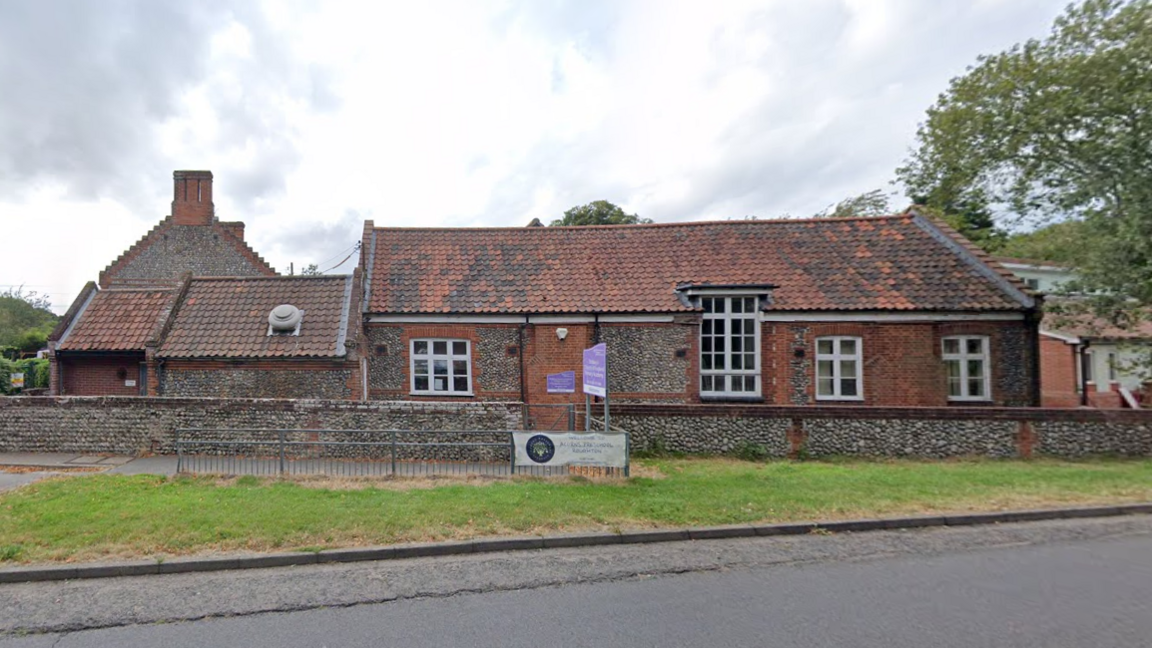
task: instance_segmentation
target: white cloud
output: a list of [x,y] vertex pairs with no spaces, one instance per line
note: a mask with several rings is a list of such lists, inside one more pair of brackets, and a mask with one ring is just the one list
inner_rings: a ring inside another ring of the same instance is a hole
[[[26,3],[0,26],[0,83],[29,90],[0,104],[0,219],[12,244],[0,258],[0,283],[47,286],[57,309],[169,210],[171,170],[204,167],[214,171],[220,218],[244,220],[253,246],[280,269],[329,259],[355,242],[363,217],[388,225],[522,225],[535,216],[547,222],[573,205],[604,198],[657,221],[812,213],[848,195],[884,186],[909,146],[924,109],[974,57],[1044,33],[1065,0],[986,1],[855,0],[692,2],[652,1],[347,3],[280,2],[211,5],[179,11],[140,0],[105,7],[78,2],[70,20],[54,25],[55,8]],[[5,66],[5,39],[34,53],[21,67]],[[56,51],[61,38],[77,45],[70,54]]]

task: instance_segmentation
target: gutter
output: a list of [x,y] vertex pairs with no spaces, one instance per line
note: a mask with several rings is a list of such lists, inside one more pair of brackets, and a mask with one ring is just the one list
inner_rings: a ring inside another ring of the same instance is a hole
[[1085,339],[1079,348],[1078,353],[1080,362],[1081,402],[1082,407],[1089,407],[1089,376],[1090,366],[1087,360],[1087,353],[1091,344],[1091,340]]
[[524,322],[519,325],[518,330],[518,349],[520,373],[520,395],[523,406],[527,407],[526,387],[524,337],[525,331],[529,323],[529,315],[524,315]]

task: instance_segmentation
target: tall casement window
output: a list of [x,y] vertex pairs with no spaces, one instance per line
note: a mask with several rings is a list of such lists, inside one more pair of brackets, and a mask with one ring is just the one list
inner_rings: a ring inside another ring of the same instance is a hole
[[725,297],[707,297],[701,297],[701,305],[704,311],[701,326],[701,395],[716,397],[754,397],[760,395],[759,323],[757,316],[757,306],[758,298],[745,296]]
[[415,339],[411,341],[411,381],[413,394],[446,395],[472,395],[471,376],[470,342],[466,340]]
[[989,339],[985,336],[952,336],[943,339],[943,359],[946,366],[948,399],[955,401],[979,401],[990,400],[989,357]]
[[819,337],[816,341],[816,399],[821,400],[863,400],[862,381],[862,338],[837,336],[838,337]]

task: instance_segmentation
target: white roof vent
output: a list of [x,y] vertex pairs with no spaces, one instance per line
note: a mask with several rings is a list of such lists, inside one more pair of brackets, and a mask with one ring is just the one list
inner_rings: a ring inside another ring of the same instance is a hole
[[303,313],[299,308],[289,304],[283,304],[273,308],[268,317],[269,323],[269,335],[280,334],[280,335],[291,334],[298,335]]

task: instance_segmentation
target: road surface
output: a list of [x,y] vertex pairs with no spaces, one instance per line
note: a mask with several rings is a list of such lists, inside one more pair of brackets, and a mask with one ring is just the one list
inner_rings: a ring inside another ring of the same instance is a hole
[[1123,518],[892,532],[730,540],[524,552],[387,562],[0,586],[0,648],[115,646],[380,646],[403,645],[486,646],[841,646],[894,648],[932,646],[1152,647],[1152,515]]

